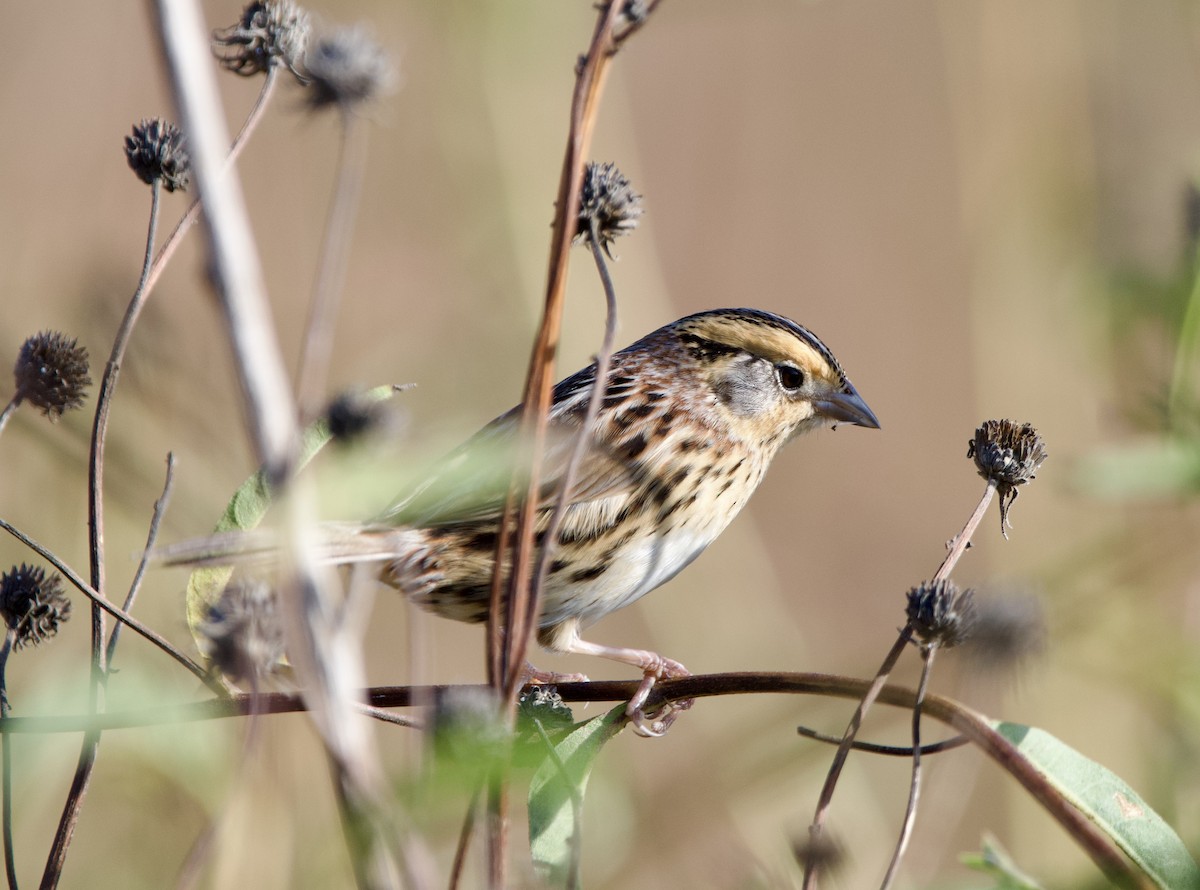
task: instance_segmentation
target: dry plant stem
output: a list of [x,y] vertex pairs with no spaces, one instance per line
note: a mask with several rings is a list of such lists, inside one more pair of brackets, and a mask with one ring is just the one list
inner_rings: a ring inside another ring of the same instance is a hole
[[[550,404],[556,352],[559,340],[570,251],[578,216],[583,174],[604,81],[616,48],[614,34],[625,0],[611,0],[600,13],[590,47],[579,69],[572,103],[569,130],[556,202],[543,315],[534,344],[524,392],[518,434],[524,448],[521,459],[528,475],[521,493],[515,484],[509,488],[499,526],[488,621],[487,658],[489,684],[503,697],[507,722],[514,720],[517,693],[530,638],[536,632],[536,620],[529,620],[532,591],[530,556],[532,552],[537,499]],[[506,885],[504,857],[507,844],[507,796],[503,784],[488,791],[488,886],[497,890]],[[504,576],[505,555],[512,553],[507,585]],[[516,510],[515,532],[510,535],[510,519]]]
[[[914,749],[910,746],[896,746],[865,742],[856,740],[851,749],[867,753],[895,757],[912,758]],[[922,745],[920,751],[922,756],[943,753],[967,745],[970,741],[960,734],[939,742]],[[841,744],[841,738],[819,732],[808,727],[798,726],[797,733],[804,738],[835,746]]]
[[219,682],[212,678],[206,670],[154,631],[101,596],[71,568],[45,547],[4,520],[0,518],[0,529],[7,532],[48,562],[77,589],[110,615],[125,624],[179,662],[218,696],[225,697],[225,689]]
[[[554,549],[557,545],[559,532],[570,498],[570,493],[584,455],[590,444],[592,430],[606,391],[616,332],[617,312],[615,289],[602,251],[597,219],[591,218],[589,243],[602,283],[606,300],[605,324],[601,347],[596,359],[596,371],[584,419],[574,443],[572,451],[545,535],[543,547],[539,553],[534,576],[534,588],[529,600],[526,621],[532,626],[536,626],[540,605],[541,595]],[[524,663],[524,652],[520,661]]]
[[358,205],[366,163],[366,132],[360,119],[353,112],[342,110],[339,116],[341,131],[337,179],[327,221],[323,248],[318,265],[299,367],[297,389],[301,417],[308,419],[316,416],[324,402],[334,338],[335,323],[345,278],[355,212]]
[[899,837],[880,889],[889,890],[894,880],[900,863],[911,839],[919,799],[921,776],[921,758],[922,752],[920,740],[922,705],[927,693],[928,683],[937,650],[936,646],[922,647],[923,667],[919,682],[912,714],[913,761],[909,795]]
[[314,525],[312,495],[291,477],[300,436],[296,410],[267,303],[265,285],[242,195],[236,177],[224,170],[225,127],[205,27],[196,0],[155,0],[156,26],[176,105],[189,143],[196,183],[205,206],[204,216],[213,282],[220,302],[244,398],[244,415],[257,455],[269,481],[282,490],[279,507],[285,531],[284,552],[287,571],[280,597],[288,648],[305,691],[313,721],[319,731],[335,773],[335,787],[360,810],[350,817],[372,827],[376,851],[384,850],[383,833],[372,798],[381,772],[365,724],[354,712],[352,695],[361,671],[361,654],[331,632],[331,576],[319,573],[307,544]]
[[[911,627],[906,625],[886,657],[867,692],[856,708],[831,765],[819,799],[809,831],[814,840],[820,835],[837,783],[858,731],[866,714],[913,635]],[[967,548],[996,491],[995,482],[989,481],[982,497],[960,533],[951,541],[947,555],[934,576],[934,582],[944,580],[951,572]],[[815,859],[806,864],[802,886],[803,890],[813,890],[816,886],[817,868]]]
[[[0,741],[3,753],[2,772],[2,803],[0,803],[0,818],[2,822],[5,868],[8,886],[12,890],[17,890],[18,886],[15,865],[15,857],[12,833],[12,740],[5,735]],[[5,640],[0,651],[0,718],[8,718],[10,710],[7,694],[6,677],[6,665],[13,646],[15,631],[10,628],[6,628]]]
[[[139,591],[156,541],[163,516],[170,497],[174,477],[175,461],[173,453],[168,453],[166,461],[166,473],[162,493],[155,503],[144,549],[122,608],[126,615],[130,613]],[[106,660],[110,670],[123,622],[118,621],[110,634],[106,654]]]
[[[260,122],[278,81],[279,70],[278,66],[272,66],[266,73],[262,87],[254,104],[232,144],[226,162],[230,167],[235,162]],[[151,291],[160,277],[182,241],[183,237],[199,217],[202,207],[200,199],[195,198],[183,216],[166,239],[154,260],[146,285],[146,290]]]
[[20,404],[20,399],[15,395],[0,413],[0,432],[2,432],[11,416]]
[[[1060,794],[1013,745],[991,726],[986,717],[943,695],[929,695],[923,704],[923,714],[956,729],[1011,775],[1051,814],[1103,871],[1121,886],[1152,889],[1150,880],[1122,856],[1118,848]],[[862,679],[823,674],[766,672],[699,675],[661,681],[653,690],[645,706],[653,710],[670,702],[727,695],[766,694],[816,695],[860,700],[872,684]],[[131,728],[246,716],[250,708],[249,696],[242,696],[130,711],[60,717],[10,718],[0,719],[0,733],[50,733]],[[558,684],[556,688],[564,702],[626,701],[637,689],[641,681],[596,681]],[[462,686],[379,687],[364,691],[364,698],[376,707],[406,707],[435,699],[451,690],[462,691]],[[267,693],[258,698],[263,713],[293,713],[305,710],[305,701],[298,695]],[[917,701],[914,690],[884,685],[876,697],[883,704],[911,710]]]
[[[104,457],[110,409],[122,362],[137,319],[148,294],[147,283],[154,254],[154,244],[161,200],[161,180],[157,178],[151,183],[151,207],[142,269],[137,286],[116,335],[99,389],[90,446],[88,486],[88,511],[90,580],[97,597],[92,599],[91,618],[91,676],[89,686],[89,711],[96,712],[103,709],[103,689],[107,679],[107,651],[105,645],[105,613],[99,602],[107,599],[105,569],[105,546],[103,500]],[[42,879],[42,887],[57,886],[93,772],[100,739],[99,733],[89,732],[83,739],[75,773],[53,840]]]
[[448,890],[458,890],[465,867],[466,858],[474,828],[482,790],[482,786],[474,791],[466,812],[463,824],[456,847],[448,884]]
[[[590,46],[578,73],[571,108],[569,131],[557,196],[543,314],[532,352],[523,398],[519,435],[526,449],[522,455],[529,472],[523,491],[518,492],[515,485],[509,490],[499,528],[489,619],[488,650],[488,680],[500,694],[516,688],[515,676],[523,669],[523,653],[535,628],[527,623],[531,552],[547,420],[553,383],[554,360],[559,340],[570,252],[578,215],[584,167],[597,115],[600,95],[615,50],[614,31],[621,14],[624,0],[611,0],[601,12]],[[512,562],[506,585],[504,575],[504,557],[511,552]],[[507,707],[510,716],[515,708],[515,695],[508,695]],[[510,520],[515,510],[517,515],[516,530],[511,534]]]

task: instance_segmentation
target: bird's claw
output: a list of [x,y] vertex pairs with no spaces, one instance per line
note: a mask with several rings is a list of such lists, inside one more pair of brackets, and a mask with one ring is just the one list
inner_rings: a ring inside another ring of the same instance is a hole
[[649,738],[662,737],[682,712],[690,708],[695,700],[668,702],[649,714],[643,712],[643,707],[656,683],[661,679],[670,679],[690,676],[688,670],[679,662],[651,653],[652,657],[643,667],[644,673],[643,680],[626,707],[626,714],[636,735]]

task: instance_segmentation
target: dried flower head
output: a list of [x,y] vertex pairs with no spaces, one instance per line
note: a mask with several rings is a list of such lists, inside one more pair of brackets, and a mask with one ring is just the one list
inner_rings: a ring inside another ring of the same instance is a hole
[[576,228],[576,240],[591,240],[594,223],[600,245],[611,259],[611,245],[615,238],[632,231],[637,225],[643,211],[640,195],[634,193],[628,180],[613,163],[600,164],[590,161],[585,168],[582,186],[579,212]]
[[395,85],[396,73],[391,59],[383,48],[373,40],[362,25],[340,28],[322,37],[309,47],[304,60],[304,74],[310,83],[309,104],[316,109],[336,104],[343,111],[351,110],[388,92]]
[[152,184],[159,179],[169,192],[186,190],[189,182],[190,158],[184,147],[185,140],[181,131],[175,124],[159,118],[143,120],[133,127],[132,135],[125,137],[125,150],[129,166],[144,183]]
[[962,650],[962,657],[974,667],[991,675],[1018,668],[1025,660],[1042,652],[1045,648],[1046,632],[1043,612],[1039,602],[1032,594],[1010,593],[1006,595],[991,595],[978,597],[975,602],[975,617],[971,636]]
[[209,607],[204,619],[197,627],[201,648],[217,670],[236,683],[249,683],[253,689],[284,665],[286,657],[283,631],[275,594],[269,585],[260,580],[243,578],[231,581],[223,590],[217,602]]
[[365,397],[360,390],[348,390],[338,395],[329,405],[324,415],[331,435],[336,442],[349,443],[361,437],[380,423],[383,407],[379,401]]
[[18,649],[31,644],[36,645],[56,634],[60,625],[70,619],[71,601],[63,594],[61,579],[56,573],[47,575],[42,568],[23,564],[0,577],[0,613],[9,631],[14,634],[13,647]]
[[911,589],[907,595],[907,615],[909,623],[925,648],[949,648],[961,643],[970,637],[974,629],[976,617],[972,589],[961,590],[950,580],[926,582]]
[[1018,487],[1034,479],[1038,469],[1047,456],[1042,438],[1029,423],[1019,424],[1006,419],[985,421],[977,430],[968,447],[967,458],[973,458],[980,475],[996,485],[1000,505],[1002,534],[1007,537],[1006,529],[1012,526],[1008,521],[1008,512],[1018,495]]
[[16,392],[13,400],[27,400],[36,406],[52,421],[57,421],[65,411],[82,406],[85,389],[91,385],[87,350],[59,332],[46,331],[28,338],[21,347],[14,369]]
[[213,33],[213,51],[223,67],[241,76],[251,76],[268,71],[272,66],[282,64],[298,77],[311,29],[308,12],[290,0],[256,0],[246,6],[238,23],[230,27]]

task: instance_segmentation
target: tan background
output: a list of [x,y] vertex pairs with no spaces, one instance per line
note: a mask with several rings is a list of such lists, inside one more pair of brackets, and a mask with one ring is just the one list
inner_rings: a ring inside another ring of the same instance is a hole
[[[995,715],[1043,726],[1123,775],[1190,839],[1197,839],[1197,509],[1183,497],[1125,505],[1083,491],[1079,459],[1142,436],[1132,418],[1152,416],[1170,368],[1172,339],[1151,324],[1121,337],[1106,299],[1119,272],[1168,279],[1184,252],[1183,193],[1200,151],[1200,26],[1193,3],[1081,2],[730,3],[670,0],[618,58],[600,116],[594,158],[615,161],[645,196],[644,224],[615,248],[623,343],[690,311],[743,304],[785,313],[821,334],[883,422],[881,433],[848,428],[804,440],[782,455],[748,512],[689,572],[592,632],[597,641],[657,648],[698,671],[774,669],[871,673],[902,623],[903,591],[931,573],[983,487],[963,455],[976,423],[990,416],[1032,421],[1044,435],[1052,458],[1017,505],[1007,543],[992,513],[956,576],[960,583],[1026,585],[1043,597],[1051,645],[1017,682],[965,677],[948,661],[933,685]],[[416,468],[516,400],[544,283],[548,234],[575,62],[595,17],[587,2],[453,2],[327,3],[314,9],[329,21],[366,21],[399,58],[403,87],[377,107],[337,342],[333,385],[416,382],[390,464]],[[149,197],[124,164],[120,141],[139,117],[171,113],[143,3],[118,2],[61,10],[16,3],[0,28],[0,358],[39,328],[63,328],[89,347],[97,380],[139,268]],[[840,731],[848,707],[799,698],[704,701],[660,742],[621,736],[603,755],[589,801],[585,863],[590,887],[792,886],[789,843],[806,825],[831,752],[794,737],[797,722]],[[167,886],[211,809],[247,780],[217,860],[221,886],[333,886],[348,882],[322,764],[299,717],[275,720],[248,780],[232,774],[237,724],[107,735],[63,886]],[[252,464],[225,346],[192,237],[156,292],[131,348],[112,419],[108,488],[110,581],[117,592],[128,582],[169,449],[179,457],[178,484],[164,534],[171,541],[205,532]],[[304,114],[300,92],[289,84],[279,95],[241,167],[284,349],[294,365],[334,170],[334,119]],[[992,830],[1028,870],[1059,886],[1095,879],[1091,865],[1014,785],[972,751],[933,761],[904,881],[910,886],[969,886],[956,857]],[[23,409],[1,439],[0,513],[84,569],[86,411],[54,427]],[[481,680],[481,632],[420,616],[384,593],[367,644],[373,682]],[[908,779],[904,763],[854,758],[831,815],[850,858],[834,886],[876,885],[896,833]],[[37,874],[73,768],[77,738],[18,740],[17,863],[27,882]],[[17,713],[72,713],[84,703],[87,631],[83,604],[56,642],[10,662],[9,689]],[[111,687],[115,707],[198,695],[191,680],[130,634]],[[582,251],[575,254],[562,370],[583,364],[598,345],[602,295]],[[159,571],[150,577],[138,615],[183,644],[182,573]],[[378,733],[399,787],[414,746],[403,730]],[[222,76],[231,124],[241,119],[259,84]],[[902,740],[906,721],[896,713],[872,719],[867,735]],[[619,667],[541,658],[543,666],[625,677]],[[213,27],[234,21],[238,5],[205,6]],[[29,558],[14,542],[0,541],[3,566]],[[371,493],[373,510],[400,484],[392,479]],[[164,202],[168,224],[187,204],[176,195]],[[452,836],[455,815],[433,821]]]

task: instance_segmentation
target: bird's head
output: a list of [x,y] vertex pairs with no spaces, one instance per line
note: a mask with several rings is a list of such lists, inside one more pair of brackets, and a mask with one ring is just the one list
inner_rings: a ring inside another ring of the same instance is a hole
[[878,419],[853,387],[833,353],[811,332],[787,318],[764,311],[748,309],[721,309],[702,313],[679,320],[670,328],[714,394],[717,408],[740,435],[777,447],[798,434],[821,426],[843,423],[879,429]]

